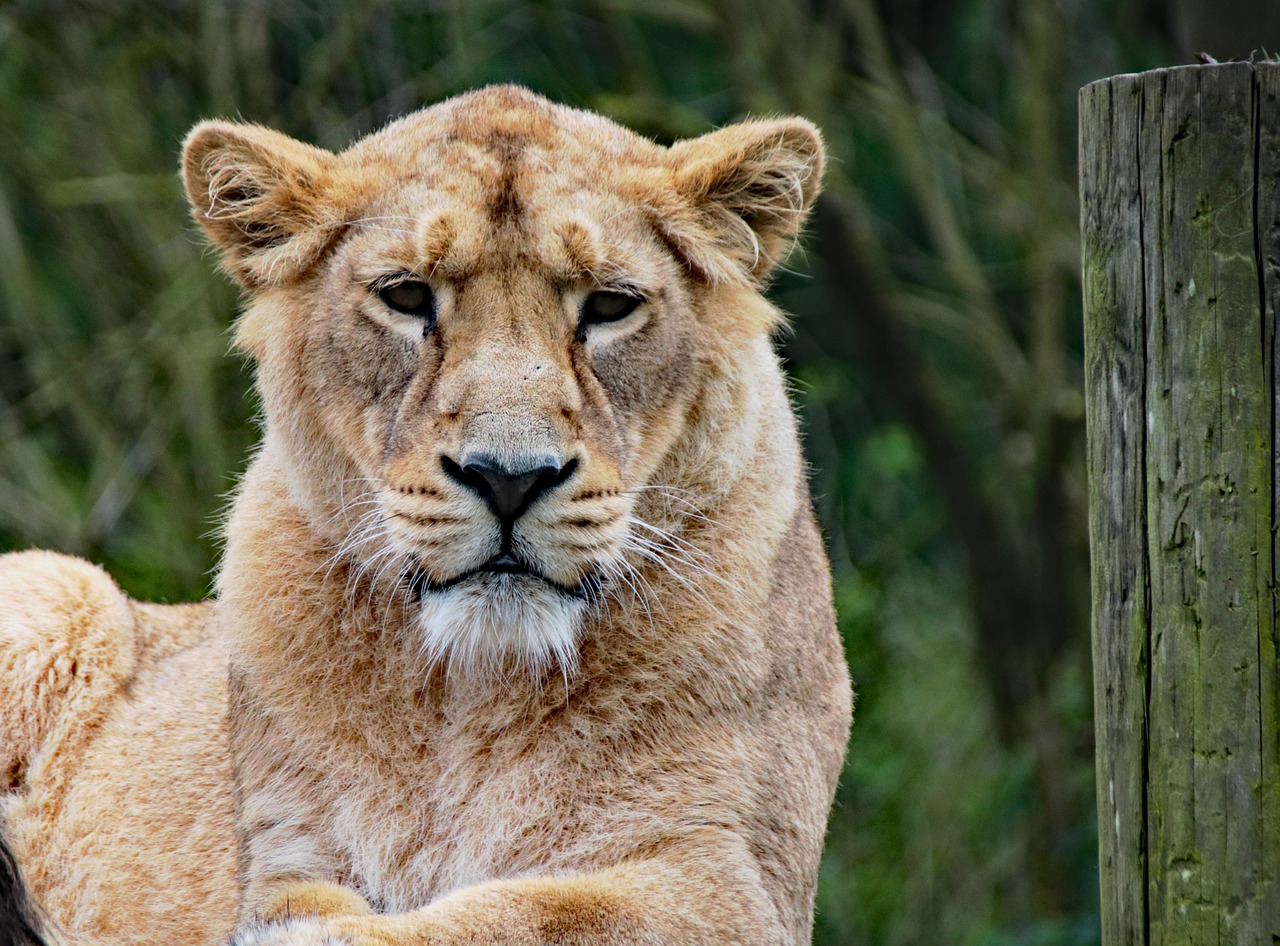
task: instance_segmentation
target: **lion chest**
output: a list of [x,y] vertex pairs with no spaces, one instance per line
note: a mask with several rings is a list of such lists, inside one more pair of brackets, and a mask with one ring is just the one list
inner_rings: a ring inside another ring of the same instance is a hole
[[486,736],[441,728],[412,750],[350,766],[367,776],[334,780],[346,786],[328,799],[326,846],[335,851],[349,882],[379,910],[398,912],[413,909],[463,887],[548,866],[559,843],[575,833],[575,791],[552,738],[538,744],[522,736],[498,734]]

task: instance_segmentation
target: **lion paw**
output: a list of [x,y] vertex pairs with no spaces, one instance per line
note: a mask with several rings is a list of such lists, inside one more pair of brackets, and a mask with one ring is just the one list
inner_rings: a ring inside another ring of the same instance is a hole
[[320,921],[312,919],[288,919],[243,927],[235,932],[228,942],[228,946],[353,946],[346,938],[330,931]]

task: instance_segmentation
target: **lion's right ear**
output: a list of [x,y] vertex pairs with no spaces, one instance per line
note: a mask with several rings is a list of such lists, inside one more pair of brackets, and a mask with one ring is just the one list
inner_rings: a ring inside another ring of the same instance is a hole
[[337,207],[325,198],[335,155],[261,126],[208,120],[194,127],[184,143],[182,167],[186,193],[194,216],[223,255],[225,267],[247,288],[256,289],[276,284],[294,277],[317,259],[336,236],[341,217]]

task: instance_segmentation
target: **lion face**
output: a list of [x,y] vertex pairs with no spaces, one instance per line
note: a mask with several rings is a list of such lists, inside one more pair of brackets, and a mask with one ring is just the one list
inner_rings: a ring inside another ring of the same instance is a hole
[[484,89],[408,116],[339,154],[320,151],[256,126],[204,123],[187,140],[184,172],[193,210],[251,296],[236,339],[256,359],[267,418],[267,447],[285,455],[295,492],[355,575],[390,580],[417,601],[423,651],[428,658],[467,668],[574,663],[576,635],[587,607],[610,588],[626,584],[633,562],[655,546],[654,527],[637,510],[646,492],[679,489],[661,475],[665,460],[687,432],[705,380],[771,328],[775,317],[757,287],[794,235],[817,190],[823,151],[813,128],[799,120],[747,123],[665,149],[597,116],[557,106],[517,88]]

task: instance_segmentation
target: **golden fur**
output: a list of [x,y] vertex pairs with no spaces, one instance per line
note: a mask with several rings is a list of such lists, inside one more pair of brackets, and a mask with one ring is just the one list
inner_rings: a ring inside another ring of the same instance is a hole
[[[824,152],[816,130],[800,119],[746,122],[665,149],[593,114],[554,105],[517,87],[480,90],[408,116],[335,155],[254,125],[204,122],[187,139],[183,171],[193,211],[248,294],[235,339],[255,361],[266,420],[263,442],[236,496],[214,603],[167,608],[129,601],[98,568],[46,552],[0,557],[0,772],[7,829],[32,887],[69,942],[199,944],[235,937],[240,944],[807,944],[823,832],[848,733],[851,694],[832,609],[827,565],[809,501],[793,415],[769,337],[779,318],[759,289],[796,234],[818,190]],[[518,512],[500,509],[482,470],[541,485]]]

